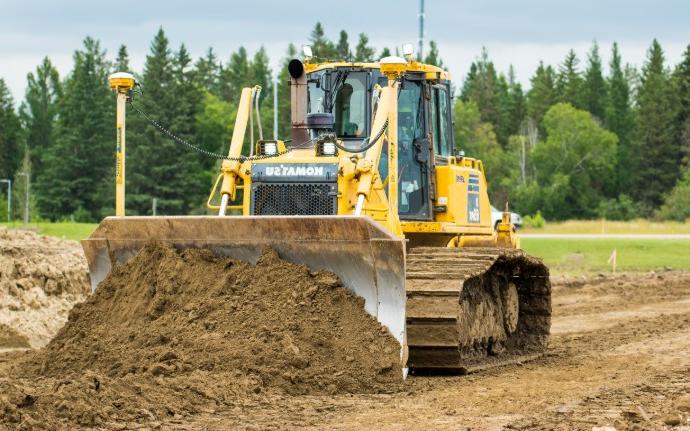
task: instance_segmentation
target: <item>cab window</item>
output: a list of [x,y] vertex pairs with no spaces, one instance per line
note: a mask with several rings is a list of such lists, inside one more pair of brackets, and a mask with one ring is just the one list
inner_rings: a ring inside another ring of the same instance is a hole
[[431,121],[433,128],[433,141],[435,154],[448,157],[452,154],[451,149],[452,145],[451,138],[451,118],[449,94],[446,86],[433,86],[432,91]]
[[336,94],[334,106],[335,126],[337,135],[342,138],[365,138],[367,129],[367,96],[366,75],[358,73],[350,73]]
[[318,83],[319,82],[311,81],[308,84],[308,113],[324,113],[324,99],[325,93]]

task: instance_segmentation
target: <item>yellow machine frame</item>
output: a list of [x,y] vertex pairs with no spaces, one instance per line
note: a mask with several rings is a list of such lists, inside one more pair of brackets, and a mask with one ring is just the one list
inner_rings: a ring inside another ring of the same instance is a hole
[[[383,225],[396,236],[414,238],[417,244],[456,247],[494,245],[519,249],[519,240],[506,212],[496,231],[491,223],[491,210],[482,161],[473,158],[452,156],[442,159],[445,163],[435,165],[435,207],[445,207],[445,211],[434,213],[433,221],[401,221],[398,216],[397,153],[397,97],[398,77],[407,72],[424,72],[427,80],[450,80],[450,73],[433,66],[412,61],[393,64],[332,62],[319,64],[305,63],[305,71],[310,72],[341,67],[379,68],[388,79],[388,86],[381,89],[379,105],[373,120],[372,133],[380,129],[388,121],[386,133],[363,155],[341,151],[336,157],[317,156],[314,148],[295,148],[288,152],[285,142],[277,141],[278,156],[263,160],[225,160],[206,205],[224,215],[226,210],[249,217],[251,205],[250,193],[244,193],[238,199],[237,190],[250,190],[252,166],[256,164],[281,162],[286,164],[332,163],[338,165],[338,215],[367,215]],[[240,159],[248,119],[251,113],[254,88],[244,88],[241,95],[235,126],[228,156],[234,159]],[[469,222],[467,210],[469,176],[479,179],[479,222]],[[379,161],[384,141],[388,144],[388,178],[381,178],[378,171]],[[221,205],[211,203],[219,193]]]

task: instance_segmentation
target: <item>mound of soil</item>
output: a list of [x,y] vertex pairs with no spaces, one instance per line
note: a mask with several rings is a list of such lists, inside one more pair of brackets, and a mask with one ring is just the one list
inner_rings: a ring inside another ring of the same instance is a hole
[[[27,339],[32,347],[40,347],[46,344],[65,322],[69,311],[75,303],[83,301],[90,291],[87,272],[87,266],[81,248],[77,242],[42,236],[30,231],[12,230],[0,228],[0,322]],[[5,347],[0,339],[0,348]]]
[[30,346],[28,339],[23,335],[17,332],[15,329],[8,326],[0,323],[0,349],[25,348],[29,348]]
[[[0,418],[9,421],[74,424],[85,426],[106,426],[110,422],[150,422],[211,409],[246,404],[249,400],[269,396],[391,392],[402,388],[399,345],[389,332],[363,310],[363,300],[350,293],[332,273],[312,273],[307,267],[282,261],[273,250],[265,250],[255,266],[200,250],[178,251],[168,244],[149,244],[126,264],[116,266],[91,297],[71,310],[68,322],[45,348],[15,366],[11,373],[24,377],[19,380],[0,380],[0,391],[9,394],[0,406]],[[52,385],[39,384],[44,379]]]

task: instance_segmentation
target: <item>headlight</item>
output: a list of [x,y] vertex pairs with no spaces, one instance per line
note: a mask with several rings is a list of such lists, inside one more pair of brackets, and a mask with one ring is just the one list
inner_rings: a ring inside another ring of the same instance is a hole
[[330,156],[332,156],[336,154],[336,148],[335,143],[331,142],[325,142],[322,147],[322,151],[323,155]]
[[264,143],[264,146],[263,151],[265,155],[276,155],[277,153],[277,144],[274,142],[266,142],[268,143]]

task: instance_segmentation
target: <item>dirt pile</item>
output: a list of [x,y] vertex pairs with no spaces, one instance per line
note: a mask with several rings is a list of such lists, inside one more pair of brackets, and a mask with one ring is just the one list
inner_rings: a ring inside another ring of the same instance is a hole
[[17,332],[15,329],[4,324],[0,324],[0,350],[4,349],[23,348],[29,348],[30,346],[28,339],[23,335]]
[[4,400],[4,421],[14,421],[105,426],[111,422],[154,422],[223,407],[240,405],[265,397],[301,394],[376,393],[395,391],[401,387],[400,349],[395,339],[363,309],[363,301],[341,286],[337,278],[329,273],[311,273],[307,267],[282,261],[272,250],[265,251],[255,266],[227,258],[217,257],[204,250],[177,251],[167,244],[150,244],[126,264],[117,266],[88,300],[74,307],[66,324],[46,347],[15,366],[11,373],[24,377],[19,380],[0,380],[1,391],[11,395]]
[[[46,344],[50,339],[65,322],[69,311],[75,303],[82,301],[90,291],[86,263],[81,248],[77,242],[42,236],[30,231],[10,230],[0,227],[0,324],[22,337],[26,338],[32,347],[40,347]],[[0,336],[0,348],[11,347],[4,345]]]

